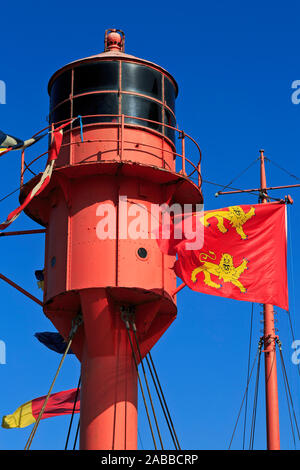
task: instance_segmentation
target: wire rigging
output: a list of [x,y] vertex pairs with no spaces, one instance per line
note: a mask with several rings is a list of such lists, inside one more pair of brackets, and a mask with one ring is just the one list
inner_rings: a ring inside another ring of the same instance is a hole
[[[226,185],[223,185],[203,179],[202,182],[208,184],[209,184],[220,187],[222,188],[216,193],[216,196],[220,195],[218,193],[223,191],[228,188],[235,191],[242,191],[242,189],[232,187],[231,185],[244,174],[259,160],[260,160],[260,156],[253,161],[251,163]],[[299,181],[300,181],[300,178],[279,165],[269,158],[265,157],[265,161],[266,160],[287,174],[291,177]],[[247,193],[251,195],[258,195],[260,194],[256,191],[248,191]],[[271,200],[275,201],[279,201],[282,199],[268,196],[268,199]],[[191,177],[189,178],[192,179],[196,181],[195,178]]]
[[234,178],[226,185],[221,188],[220,191],[223,191],[231,186],[232,183],[238,179],[250,169],[260,158],[260,156],[253,161],[243,170]]
[[250,437],[249,450],[253,450],[254,443],[255,429],[256,420],[257,408],[258,401],[259,381],[260,372],[261,354],[261,349],[259,349],[259,354],[258,358],[257,371],[255,387],[254,399],[253,408],[252,419]]
[[33,439],[37,430],[39,424],[45,410],[47,403],[60,370],[72,343],[72,340],[70,339],[67,345],[66,350],[61,360],[58,368],[49,390],[42,407],[37,419],[33,428],[26,444],[24,450],[29,450]]
[[164,397],[154,365],[151,357],[149,352],[148,354],[152,363],[153,369],[153,371],[149,360],[147,356],[145,358],[152,378],[156,391],[166,422],[168,426],[172,441],[176,450],[181,450],[179,443],[170,414]]
[[17,191],[21,190],[24,185],[23,185],[21,186],[20,186],[11,192],[9,193],[5,196],[0,199],[0,202],[4,201],[6,199],[17,192]]
[[230,450],[234,437],[238,423],[243,406],[247,391],[249,386],[256,361],[260,352],[260,350],[262,346],[262,338],[261,338],[258,345],[258,349],[255,356],[249,376],[249,379],[247,383],[246,387],[239,410],[238,414],[230,441],[229,445],[228,450]]
[[76,446],[79,433],[80,427],[80,417],[78,423],[75,437],[73,446],[73,450],[75,450]]
[[287,174],[291,177],[299,181],[300,181],[300,178],[297,176],[293,174],[272,160],[268,157],[265,157],[265,161],[266,160],[273,165],[282,171]]
[[296,415],[294,406],[291,392],[288,379],[282,351],[282,345],[281,341],[277,338],[276,341],[278,345],[280,354],[281,363],[285,382],[286,382],[287,389],[291,407],[293,414],[295,425],[297,432],[298,438],[300,441],[300,435],[297,418]]
[[74,402],[72,413],[71,417],[68,431],[64,450],[67,450],[70,434],[72,426],[74,416],[79,393],[81,381],[81,375],[80,375],[77,388],[75,397]]
[[294,448],[296,451],[296,444],[294,428],[293,423],[293,419],[291,414],[291,410],[289,398],[286,381],[285,379],[284,372],[282,366],[282,362],[281,364],[281,368],[283,376],[283,379],[285,391],[287,402],[289,416],[291,428],[291,431],[293,439],[294,444]]
[[[252,303],[251,313],[250,326],[249,348],[248,356],[247,375],[247,382],[248,384],[250,369],[251,349],[252,345],[252,337],[253,321],[253,317],[254,303]],[[243,440],[243,451],[245,448],[246,428],[247,420],[247,414],[248,394],[248,388],[246,391],[245,410],[244,421]]]
[[152,356],[150,350],[148,354],[157,382],[161,395],[170,423],[179,449],[181,449],[177,435],[175,429],[173,421],[171,417],[170,412],[168,406],[166,402],[165,396],[162,389],[160,381],[158,376],[157,371],[154,364]]
[[[134,311],[132,307],[121,307],[121,317],[125,324],[129,340],[141,390],[149,424],[155,448],[156,448],[156,443],[152,425],[143,389],[141,380],[138,369],[138,361],[130,332],[132,331],[135,344],[147,389],[150,402],[162,450],[164,450],[164,446],[155,411],[148,380],[146,370],[144,366],[141,350],[138,338],[137,330],[134,319]],[[160,404],[175,448],[177,450],[181,449],[170,413],[158,376],[150,351],[145,358]]]
[[[168,408],[166,402],[160,383],[150,352],[148,352],[152,364],[155,375],[155,377],[154,376],[148,359],[146,355],[146,360],[155,388],[158,397],[169,429],[171,437],[173,441],[176,450],[181,449],[178,440],[174,427]],[[136,326],[134,322],[135,321],[131,321],[132,328],[133,330],[136,343],[139,354],[141,365],[144,372],[144,368],[138,339],[137,334]],[[151,394],[149,389],[149,396],[152,404]],[[148,383],[146,376],[145,372],[145,379],[146,383]],[[157,424],[157,429],[160,437],[158,425]],[[158,387],[159,386],[161,392],[161,396]],[[153,410],[154,415],[155,417],[154,408]],[[157,379],[157,384],[155,379]],[[162,398],[164,402],[163,405]]]
[[130,332],[130,326],[128,318],[128,313],[125,308],[122,308],[122,320],[124,321],[127,333],[131,348],[135,366],[137,373],[138,380],[140,387],[146,412],[150,430],[152,437],[155,450],[157,450],[157,446],[154,434],[152,425],[148,408],[144,392],[143,387],[138,368],[138,364]]
[[50,386],[49,390],[34,426],[26,443],[24,450],[29,450],[36,432],[45,410],[48,401],[55,383],[62,366],[70,348],[75,334],[78,328],[82,322],[82,317],[80,313],[72,322],[72,325],[67,344],[66,349],[62,357],[55,375],[53,380]]
[[131,320],[131,324],[134,335],[135,340],[139,356],[140,362],[142,368],[145,381],[150,401],[153,414],[158,434],[162,450],[164,450],[164,448],[158,423],[152,399],[148,381],[147,378],[146,372],[144,366],[140,348],[137,336],[136,328],[135,324],[133,320]]
[[[219,187],[223,186],[222,185],[218,183],[213,182],[203,179],[202,182],[208,184]],[[258,191],[248,191],[247,189],[247,194],[249,194],[258,197],[256,196],[260,196],[260,192]],[[268,195],[268,199],[278,202],[282,200],[279,198],[275,198]],[[230,186],[229,189],[231,189],[237,191],[243,192],[243,189]],[[190,177],[190,179],[197,181],[194,178]],[[219,195],[217,192],[215,195]]]
[[[290,263],[291,283],[292,289],[291,287],[292,295],[292,301],[294,310],[295,312],[295,287],[294,278],[293,253],[292,232],[292,225],[290,221],[290,213],[289,215],[288,213],[289,217],[287,217],[288,221],[288,243],[290,255],[289,254]],[[292,311],[288,310],[288,315],[290,328],[293,341],[294,342],[295,341],[295,337],[294,330],[292,323],[291,312]],[[300,378],[300,362],[297,366],[298,373]]]
[[138,430],[138,436],[142,450],[144,450],[143,442],[141,437],[139,429]]

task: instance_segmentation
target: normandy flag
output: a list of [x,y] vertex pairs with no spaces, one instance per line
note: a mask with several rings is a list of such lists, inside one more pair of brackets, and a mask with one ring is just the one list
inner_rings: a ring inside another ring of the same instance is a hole
[[[287,263],[286,205],[279,203],[263,204],[234,206],[221,209],[194,213],[187,217],[174,218],[174,222],[169,239],[163,239],[162,234],[165,226],[162,225],[158,243],[162,251],[167,254],[178,255],[174,267],[175,272],[191,289],[202,293],[253,302],[275,305],[288,311]],[[194,249],[196,237],[186,236],[183,225],[188,223],[189,227],[194,227],[196,220],[198,229],[203,231],[202,243]],[[176,231],[184,234],[180,237],[175,236]]]
[[[15,412],[9,415],[4,416],[2,420],[2,427],[7,429],[16,428],[23,428],[36,422],[45,400],[46,396],[43,396],[29,401],[17,408]],[[44,419],[57,416],[70,414],[73,412],[75,400],[77,395],[77,388],[52,394],[50,396],[41,419]],[[76,413],[80,412],[80,399],[78,395],[74,412]]]

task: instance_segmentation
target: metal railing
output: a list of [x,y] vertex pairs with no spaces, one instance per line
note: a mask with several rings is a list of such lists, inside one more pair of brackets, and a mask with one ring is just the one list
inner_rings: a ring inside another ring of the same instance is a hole
[[[164,158],[164,154],[168,153],[181,160],[181,169],[175,172],[182,176],[189,178],[196,178],[196,183],[200,190],[202,184],[201,173],[201,161],[202,155],[201,150],[197,142],[190,136],[183,131],[164,123],[139,117],[121,114],[116,115],[108,114],[91,115],[81,116],[82,120],[90,118],[105,118],[116,119],[118,122],[95,122],[82,125],[82,132],[81,141],[72,141],[73,131],[78,129],[79,125],[70,124],[70,129],[66,130],[65,133],[71,133],[70,142],[62,144],[62,148],[69,147],[75,144],[81,143],[110,142],[116,142],[118,147],[104,151],[107,153],[112,152],[117,154],[120,161],[124,161],[124,152],[129,151],[148,153],[156,158],[160,158],[154,150],[161,152],[162,168],[166,168],[167,164]],[[181,153],[177,152],[176,145],[164,134],[148,126],[146,129],[162,138],[162,146],[157,146],[135,141],[130,141],[125,139],[125,128],[137,128],[145,130],[145,126],[125,122],[126,119],[132,119],[154,125],[160,126],[173,130],[181,142]],[[84,139],[84,131],[94,125],[106,127],[119,127],[118,138],[114,139]],[[22,187],[24,183],[24,177],[27,172],[34,176],[37,174],[30,168],[44,156],[47,155],[48,151],[44,152],[29,162],[31,163],[26,163],[25,158],[25,150],[23,150],[21,156],[21,170],[20,183]],[[186,141],[191,142],[196,149],[198,162],[195,165],[186,154]],[[43,132],[50,131],[54,129],[57,125],[63,124],[69,120],[67,119],[46,127],[32,137],[36,137]],[[174,150],[169,150],[165,148],[163,144],[166,140],[174,146]],[[143,146],[143,150],[133,147],[126,148],[126,144],[130,145],[139,144]],[[188,171],[186,167],[190,167]]]

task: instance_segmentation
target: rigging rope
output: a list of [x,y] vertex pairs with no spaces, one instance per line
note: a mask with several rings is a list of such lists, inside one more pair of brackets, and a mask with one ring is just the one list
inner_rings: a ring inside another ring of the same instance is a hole
[[265,157],[265,161],[266,160],[270,163],[274,165],[274,166],[278,168],[287,174],[291,177],[299,181],[300,181],[300,178],[295,175],[291,173],[287,170],[276,163],[268,157]]
[[[293,258],[294,260],[293,254],[292,233],[292,224],[290,221],[291,218],[289,213],[289,217],[287,217],[288,221],[288,244],[290,253],[289,257],[290,261],[291,287],[292,286],[291,290],[292,294],[291,296],[292,298],[293,310],[296,311],[295,294],[294,273]],[[292,323],[291,314],[290,310],[288,310],[288,315],[291,332],[293,342],[295,341],[295,337],[294,330]],[[300,376],[300,362],[297,366],[297,368],[299,376]],[[291,210],[288,211],[291,212]]]
[[[219,187],[223,186],[222,185],[218,183],[213,182],[206,180],[203,179],[202,182],[208,184],[213,185]],[[258,191],[248,191],[247,189],[247,194],[249,194],[258,197],[256,196],[260,196],[260,192]],[[283,199],[279,198],[275,198],[268,195],[268,199],[279,202],[280,201]],[[231,186],[228,188],[237,191],[243,192],[244,190],[240,188],[236,188]],[[218,191],[215,195],[216,197],[219,196]],[[192,177],[189,178],[192,180],[194,179],[196,182],[196,179]]]
[[79,378],[78,384],[74,401],[74,404],[71,417],[68,431],[66,440],[65,449],[66,450],[67,450],[70,434],[72,426],[74,416],[77,402],[79,392],[80,388],[81,380],[81,375]]
[[72,321],[72,325],[67,344],[66,349],[62,357],[55,375],[47,395],[44,402],[34,426],[26,443],[24,450],[29,450],[34,437],[41,419],[45,410],[48,400],[50,396],[55,383],[62,366],[70,348],[75,334],[82,321],[81,313]]
[[259,157],[258,157],[249,165],[226,185],[222,187],[220,191],[223,191],[231,186],[231,184],[239,178],[251,168],[254,164],[255,163],[261,158]]
[[294,406],[291,392],[288,379],[285,365],[282,350],[282,345],[281,341],[277,338],[276,339],[276,343],[278,344],[280,355],[283,373],[284,375],[284,379],[285,379],[291,406],[293,413],[295,424],[297,431],[299,441],[300,439],[300,435],[297,418],[296,415]]
[[148,354],[156,379],[161,395],[167,414],[176,440],[178,448],[181,449],[177,435],[175,429],[172,418],[171,417],[169,409],[166,402],[165,396],[163,392],[159,378],[153,361],[152,356],[150,350]]
[[293,423],[290,406],[289,398],[288,393],[287,386],[286,382],[282,365],[282,362],[281,364],[281,368],[283,376],[283,379],[285,391],[287,402],[288,409],[290,422],[292,435],[294,444],[294,448],[296,451],[296,445],[294,428]]
[[[161,387],[154,364],[150,352],[149,355],[153,368],[155,376],[153,374],[150,363],[146,356],[146,360],[154,385],[162,408],[173,442],[176,450],[180,449],[180,446],[178,440],[171,417]],[[144,377],[147,388],[150,401],[160,441],[162,449],[163,451],[164,448],[158,423],[156,416],[152,398],[145,368],[144,367],[141,351],[137,335],[137,331],[135,323],[131,317],[129,321],[131,325],[135,340]],[[158,386],[159,386],[165,405],[165,408],[159,392]],[[155,375],[157,379],[157,383],[156,384]],[[168,420],[167,412],[170,418]]]
[[258,349],[255,356],[252,367],[250,372],[249,379],[247,383],[246,388],[239,410],[237,418],[232,435],[230,441],[229,445],[228,450],[230,450],[233,440],[237,426],[239,420],[243,405],[246,395],[250,382],[255,364],[258,356],[260,352],[262,345],[262,338],[260,338],[258,345]]
[[139,429],[138,430],[138,436],[142,450],[144,450],[144,448],[142,440]]
[[252,421],[251,427],[250,438],[249,450],[253,450],[254,443],[255,429],[256,420],[257,408],[258,399],[259,383],[260,368],[261,358],[261,350],[260,348],[259,352],[257,368],[256,382],[255,387],[254,402],[253,406]]
[[130,333],[130,326],[127,315],[125,317],[126,311],[125,307],[121,310],[122,314],[121,313],[123,322],[124,321],[127,333],[131,348],[137,374],[138,379],[143,399],[146,412],[150,429],[155,449],[156,450],[157,450],[157,446],[152,426],[148,408],[146,401],[142,383],[138,369],[138,364],[132,340]]
[[[253,317],[254,303],[252,303],[251,316],[250,325],[250,329],[249,348],[248,357],[247,376],[247,380],[247,384],[249,379],[250,365],[251,352],[252,342],[252,335]],[[247,414],[248,394],[248,389],[246,393],[245,410],[244,421],[243,440],[243,451],[245,448],[246,426],[247,420]]]
[[[171,419],[169,413],[168,408],[165,402],[165,406],[162,400],[166,401],[165,400],[163,395],[162,390],[161,391],[161,395],[158,388],[158,385],[161,390],[158,378],[154,367],[154,363],[153,366],[154,372],[157,378],[157,383],[150,364],[148,357],[146,355],[146,361],[153,381],[159,401],[168,426],[170,434],[176,450],[181,450],[175,430]],[[150,356],[150,351],[148,354],[152,362],[152,360]],[[162,398],[161,396],[162,393]]]
[[[290,310],[288,310],[287,314],[288,312],[289,323],[291,331],[293,342],[294,343],[295,343],[295,339],[294,330],[292,324],[291,316],[290,314]],[[297,364],[297,368],[299,377],[300,377],[300,362]]]
[[73,446],[73,450],[75,450],[78,437],[79,433],[80,425],[80,417],[78,423],[75,437]]
[[150,401],[153,414],[159,438],[162,449],[163,450],[165,449],[164,448],[158,423],[154,407],[150,390],[147,378],[146,372],[144,366],[140,348],[137,336],[136,326],[133,320],[130,321],[134,335],[137,348],[139,356],[140,362],[142,368],[145,381]]
[[22,189],[24,185],[19,186],[17,189],[16,189],[9,193],[5,196],[0,199],[0,202],[4,201],[6,199],[17,192],[18,191]]

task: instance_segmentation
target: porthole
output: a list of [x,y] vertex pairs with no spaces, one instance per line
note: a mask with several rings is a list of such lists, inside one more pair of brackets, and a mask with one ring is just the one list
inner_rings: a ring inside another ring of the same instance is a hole
[[142,247],[140,247],[139,249],[138,247],[137,253],[138,257],[142,259],[143,260],[144,260],[148,257],[148,253],[146,249]]

